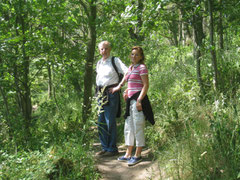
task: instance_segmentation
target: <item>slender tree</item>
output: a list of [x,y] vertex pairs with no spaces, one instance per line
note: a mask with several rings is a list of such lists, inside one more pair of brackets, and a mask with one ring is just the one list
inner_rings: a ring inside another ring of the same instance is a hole
[[86,59],[85,69],[84,82],[84,94],[83,109],[82,114],[83,122],[86,122],[89,117],[91,110],[92,87],[93,83],[93,67],[95,50],[96,42],[96,15],[97,11],[96,6],[96,0],[91,0],[87,2],[82,2],[84,1],[80,0],[80,3],[83,7],[88,18],[88,22],[89,34],[87,46]]
[[213,10],[213,2],[212,0],[208,0],[208,8],[210,20],[210,44],[211,48],[210,49],[212,61],[213,72],[214,76],[214,87],[217,91],[218,89],[219,84],[218,73],[217,63],[216,54],[216,49],[214,39],[214,27]]
[[134,26],[129,28],[129,31],[130,37],[136,41],[136,44],[142,44],[140,43],[144,40],[144,36],[141,33],[142,28],[143,24],[143,19],[142,15],[143,15],[144,4],[142,0],[137,0],[139,1],[135,2],[137,6],[136,13],[137,18],[137,22],[135,28]]
[[[19,73],[17,74],[21,76],[15,76],[16,81],[18,81],[17,85],[19,85],[19,81],[21,78],[21,88],[16,88],[20,91],[18,93],[20,96],[20,104],[22,115],[23,113],[24,121],[25,138],[28,142],[29,137],[31,136],[30,129],[32,111],[31,94],[29,77],[30,59],[27,53],[26,52],[27,32],[27,30],[28,32],[30,27],[28,21],[28,14],[25,0],[22,0],[15,4],[15,5],[17,13],[16,20],[16,33],[18,36],[22,36],[21,45],[21,50],[18,55],[22,55],[21,68],[16,71],[21,70],[21,74]],[[18,27],[20,27],[20,31],[19,32]]]
[[[10,138],[12,138],[12,128],[10,118],[10,111],[9,107],[8,98],[6,94],[3,85],[2,87],[3,81],[4,80],[0,79],[0,95],[2,96],[3,100],[3,106],[5,107],[5,111],[4,113],[8,129],[8,133]],[[2,65],[3,65],[2,59],[0,56],[0,77],[4,77],[3,73],[3,69]]]
[[223,5],[222,0],[219,0],[219,8],[220,6],[219,11],[219,18],[218,27],[219,31],[218,29],[219,39],[219,45],[220,49],[222,49],[223,51],[224,47],[223,32]]
[[193,13],[192,20],[193,26],[194,44],[194,53],[196,61],[196,68],[197,80],[200,87],[202,93],[204,94],[204,88],[202,79],[201,68],[201,56],[202,42],[204,38],[203,25],[203,19],[202,14],[197,7],[201,7],[201,1],[197,0],[195,2],[195,6],[193,6]]

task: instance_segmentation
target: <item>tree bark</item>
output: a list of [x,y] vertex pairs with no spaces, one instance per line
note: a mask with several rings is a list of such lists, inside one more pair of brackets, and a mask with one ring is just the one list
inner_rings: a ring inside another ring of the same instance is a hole
[[29,74],[30,60],[28,56],[26,55],[25,46],[26,41],[25,34],[25,23],[23,18],[21,15],[22,29],[23,35],[24,37],[22,42],[22,46],[23,64],[24,73],[23,76],[23,94],[22,98],[23,110],[23,114],[25,121],[24,125],[25,123],[26,139],[27,139],[31,136],[30,129],[31,120],[32,110],[31,96],[31,92],[29,82]]
[[70,79],[76,93],[77,93],[79,100],[81,98],[81,94],[82,90],[81,86],[79,82],[79,77],[75,74],[77,73],[73,73]]
[[[205,92],[202,79],[201,70],[201,56],[202,40],[204,39],[203,26],[203,19],[201,14],[199,13],[195,13],[193,10],[193,26],[194,44],[194,53],[196,61],[196,66],[197,80],[202,94],[205,94]],[[199,1],[196,1],[196,4],[198,5]]]
[[183,15],[182,16],[182,12],[180,9],[179,14],[179,29],[178,27],[179,31],[179,36],[178,40],[179,44],[184,44],[182,43],[183,41],[183,36],[184,38],[183,33],[183,27],[184,27],[182,19]]
[[89,35],[89,39],[87,48],[86,61],[85,67],[84,82],[84,99],[82,112],[82,116],[83,122],[86,122],[88,119],[91,112],[91,103],[92,95],[93,75],[93,65],[95,52],[96,40],[96,0],[91,0],[89,3],[89,11],[87,11],[86,7],[82,2],[82,4],[85,8],[85,10],[88,15]]
[[222,49],[223,51],[224,47],[223,32],[223,17],[222,10],[223,12],[222,8],[223,10],[222,0],[219,0],[220,11],[219,18],[219,45],[220,49]]
[[[18,96],[19,104],[23,116],[24,122],[23,121],[24,126],[23,128],[25,140],[28,143],[31,136],[30,128],[31,124],[32,110],[31,93],[29,77],[30,59],[26,52],[26,40],[27,42],[26,35],[26,31],[28,27],[28,24],[26,23],[27,13],[25,9],[23,9],[26,2],[24,0],[19,2],[19,11],[17,16],[16,25],[19,25],[21,30],[21,34],[23,38],[21,42],[21,48],[18,55],[22,55],[22,59],[21,68],[17,68],[17,64],[15,67],[15,73],[14,71],[15,77],[15,83]],[[18,36],[20,34],[17,28],[19,26],[16,26],[16,30]],[[18,72],[21,71],[21,73]]]
[[142,16],[144,5],[142,0],[138,0],[137,3],[137,9],[138,7],[137,16],[137,25],[135,31],[132,27],[128,28],[130,29],[128,30],[131,38],[136,40],[136,44],[142,44],[140,43],[144,40],[144,36],[140,34],[142,27],[143,23]]
[[0,94],[2,95],[4,103],[5,109],[5,115],[6,121],[8,128],[8,133],[11,140],[12,138],[12,128],[9,116],[10,112],[9,114],[9,108],[7,96],[5,94],[3,87],[2,88],[0,84]]
[[144,40],[144,36],[140,34],[142,28],[143,22],[142,17],[144,5],[142,0],[138,0],[138,6],[137,21],[138,21],[137,26],[137,31],[138,29],[137,36],[137,43],[140,44],[142,44],[140,43]]
[[213,76],[214,82],[213,82],[215,90],[218,90],[219,85],[217,84],[219,83],[218,80],[218,72],[217,63],[215,47],[214,36],[214,28],[213,11],[213,4],[212,0],[208,0],[208,6],[210,21],[210,43],[211,49],[210,47],[212,62],[212,63],[214,78]]
[[173,36],[173,42],[175,46],[178,46],[179,42],[178,41],[178,22],[174,20],[169,22],[170,24],[169,23],[170,30]]
[[[9,110],[8,99],[5,93],[4,89],[0,83],[0,93],[3,99],[5,110],[5,114],[6,122],[8,127],[8,131],[10,139],[12,138],[12,136],[11,129],[12,129],[10,120],[9,116],[10,112]],[[2,71],[3,67],[0,67],[1,69],[0,68],[0,73],[1,77],[3,77],[3,73]],[[0,65],[4,64],[3,63],[1,57],[0,58]]]
[[51,99],[52,97],[53,92],[51,91],[53,91],[52,78],[52,74],[51,65],[49,64],[47,65],[48,73],[48,98]]

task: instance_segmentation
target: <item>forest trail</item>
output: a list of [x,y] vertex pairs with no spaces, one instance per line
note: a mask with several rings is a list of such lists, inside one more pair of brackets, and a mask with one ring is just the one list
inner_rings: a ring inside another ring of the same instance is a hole
[[[119,155],[114,156],[110,157],[97,157],[96,155],[96,166],[101,175],[101,180],[153,180],[157,180],[162,179],[159,168],[157,162],[153,161],[153,156],[150,149],[143,149],[142,155],[143,159],[143,161],[138,164],[134,166],[129,167],[126,162],[120,162],[116,159],[120,156],[124,155],[126,149],[124,146],[120,146],[119,149]],[[94,146],[97,147],[94,149],[100,150],[100,144],[95,142]]]

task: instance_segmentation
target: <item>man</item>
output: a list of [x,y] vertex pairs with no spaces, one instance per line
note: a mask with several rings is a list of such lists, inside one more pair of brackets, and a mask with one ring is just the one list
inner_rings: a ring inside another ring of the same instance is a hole
[[[120,97],[118,92],[112,93],[112,88],[118,85],[119,81],[119,78],[117,73],[113,66],[111,59],[113,58],[110,56],[111,48],[111,44],[107,41],[102,41],[98,46],[100,54],[103,57],[98,61],[96,69],[97,74],[96,81],[98,91],[107,96],[107,100],[106,104],[101,104],[102,110],[98,117],[98,128],[99,136],[102,148],[102,150],[96,154],[98,155],[109,156],[113,156],[118,154],[118,149],[116,145],[117,136],[117,132],[116,117],[119,106]],[[114,60],[116,66],[119,73],[125,74],[129,70],[122,62],[119,58],[115,57]]]

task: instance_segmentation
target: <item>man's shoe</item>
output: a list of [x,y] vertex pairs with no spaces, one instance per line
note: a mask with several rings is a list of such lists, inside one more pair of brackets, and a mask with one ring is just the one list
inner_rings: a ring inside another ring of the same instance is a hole
[[132,166],[142,161],[142,157],[137,157],[139,158],[133,157],[128,161],[128,166]]
[[130,160],[131,158],[132,157],[127,158],[123,156],[122,156],[118,158],[118,162],[119,161],[125,162]]
[[107,151],[103,150],[96,153],[97,156],[101,156],[105,154]]
[[115,156],[119,154],[119,152],[117,151],[113,151],[115,152],[105,152],[103,156],[109,156],[107,157],[114,156]]

